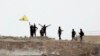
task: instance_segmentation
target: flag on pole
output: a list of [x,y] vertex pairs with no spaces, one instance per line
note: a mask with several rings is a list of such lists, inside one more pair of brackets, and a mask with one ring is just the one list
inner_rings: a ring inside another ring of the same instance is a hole
[[28,19],[26,15],[23,16],[23,17],[18,20],[22,21],[28,21]]

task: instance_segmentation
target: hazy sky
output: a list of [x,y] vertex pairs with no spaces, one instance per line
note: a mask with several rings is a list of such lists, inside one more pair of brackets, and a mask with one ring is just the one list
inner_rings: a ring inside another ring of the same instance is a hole
[[64,31],[62,35],[63,39],[70,39],[71,31],[73,27],[76,31],[78,36],[79,29],[82,28],[85,33],[85,35],[98,34],[100,34],[100,22],[99,24],[100,18],[100,0],[0,0],[0,34],[3,35],[21,36],[29,36],[29,27],[28,22],[22,22],[18,20],[24,15],[27,15],[28,18],[31,23],[32,24],[36,23],[38,28],[39,28],[37,32],[37,35],[39,35],[39,31],[41,27],[37,24],[39,23],[43,25],[44,24],[51,24],[51,26],[47,28],[47,35],[51,37],[56,37],[54,38],[58,39],[57,36],[58,38],[57,34],[58,26],[61,26]]

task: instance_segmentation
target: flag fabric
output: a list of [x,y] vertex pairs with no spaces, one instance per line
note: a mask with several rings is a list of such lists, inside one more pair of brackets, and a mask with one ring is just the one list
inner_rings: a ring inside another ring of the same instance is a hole
[[23,17],[18,20],[22,21],[28,21],[28,19],[26,15],[23,16]]

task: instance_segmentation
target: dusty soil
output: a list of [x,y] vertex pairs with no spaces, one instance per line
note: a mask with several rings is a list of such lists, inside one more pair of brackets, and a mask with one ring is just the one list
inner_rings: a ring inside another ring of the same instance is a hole
[[65,40],[56,40],[51,38],[45,37],[36,37],[32,38],[24,37],[25,38],[21,37],[17,37],[5,36],[1,36],[0,39],[0,56],[15,56],[19,55],[23,56],[26,55],[24,56],[38,55],[42,56],[42,54],[44,54],[48,56],[100,56],[100,44],[94,43],[93,44],[88,42],[71,41]]

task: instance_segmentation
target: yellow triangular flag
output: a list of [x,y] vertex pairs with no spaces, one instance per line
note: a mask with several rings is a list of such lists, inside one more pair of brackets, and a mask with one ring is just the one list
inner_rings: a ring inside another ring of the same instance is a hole
[[26,15],[23,16],[23,17],[18,20],[22,21],[28,21],[28,19]]

